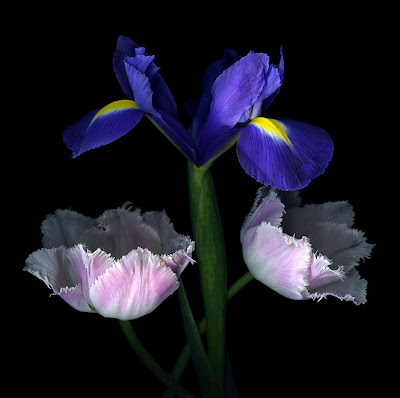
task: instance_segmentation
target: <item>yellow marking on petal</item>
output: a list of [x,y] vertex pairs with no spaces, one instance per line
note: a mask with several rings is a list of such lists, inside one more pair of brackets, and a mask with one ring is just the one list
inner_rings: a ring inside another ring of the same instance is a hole
[[99,110],[93,118],[90,124],[91,126],[95,120],[101,116],[103,116],[113,112],[128,109],[139,109],[135,101],[124,99],[126,100],[121,100],[115,101],[107,105]]
[[283,140],[287,145],[291,146],[291,143],[286,133],[285,129],[285,125],[278,121],[273,119],[269,119],[261,117],[254,118],[249,124],[254,124],[261,127],[267,134],[273,138]]

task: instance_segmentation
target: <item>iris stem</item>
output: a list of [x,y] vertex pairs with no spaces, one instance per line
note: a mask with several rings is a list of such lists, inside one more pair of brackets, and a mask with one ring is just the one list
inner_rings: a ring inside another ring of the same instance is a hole
[[130,321],[124,321],[120,320],[119,322],[122,329],[128,341],[135,352],[147,367],[158,379],[164,383],[167,388],[174,392],[174,394],[180,398],[195,398],[193,394],[192,394],[182,386],[163,369],[160,366],[152,356],[150,355],[141,342],[135,332]]
[[[187,342],[176,361],[171,373],[172,378],[177,381],[181,378],[186,367],[190,359],[191,355],[190,347]],[[243,288],[251,281],[255,278],[250,272],[247,272],[234,283],[231,286],[228,291],[228,301],[233,297]],[[200,335],[204,334],[206,330],[206,319],[204,316],[198,324],[197,327]],[[168,389],[164,393],[162,398],[171,398],[174,396],[174,392]]]
[[227,267],[223,232],[215,190],[211,173],[209,169],[195,166],[188,161],[188,179],[191,219],[194,238],[196,242],[196,253],[199,271],[205,315],[207,322],[207,351],[210,364],[217,385],[223,397],[225,377],[225,368],[226,354],[225,345],[227,290]]

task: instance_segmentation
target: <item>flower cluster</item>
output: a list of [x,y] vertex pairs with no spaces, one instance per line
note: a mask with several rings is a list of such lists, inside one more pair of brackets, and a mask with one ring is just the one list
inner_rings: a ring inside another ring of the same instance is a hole
[[74,158],[91,149],[108,144],[126,134],[138,124],[145,114],[185,156],[198,167],[209,165],[224,152],[237,142],[237,157],[245,172],[264,185],[283,190],[301,189],[310,183],[311,179],[323,173],[333,154],[333,142],[324,130],[306,123],[282,118],[267,118],[262,116],[278,93],[283,82],[284,64],[282,52],[278,66],[271,64],[268,54],[251,52],[242,58],[233,50],[227,50],[222,58],[212,63],[207,69],[203,79],[203,92],[200,99],[186,102],[186,109],[193,119],[190,130],[186,129],[179,120],[176,105],[172,95],[154,62],[154,57],[146,54],[145,49],[126,37],[120,36],[113,61],[114,71],[126,98],[111,103],[88,114],[64,132],[64,142],[72,150]]
[[[319,299],[330,295],[359,304],[366,302],[366,281],[361,279],[355,267],[361,259],[369,257],[373,245],[367,243],[363,233],[352,228],[354,213],[348,202],[335,202],[302,207],[297,190],[307,186],[311,180],[324,172],[332,156],[333,142],[324,130],[306,123],[284,118],[268,118],[264,116],[269,106],[280,90],[284,76],[284,61],[282,49],[278,65],[271,64],[268,54],[250,52],[242,57],[234,50],[226,50],[223,57],[210,64],[205,73],[202,84],[203,90],[201,98],[186,102],[185,107],[193,121],[189,129],[181,124],[173,96],[154,62],[154,57],[127,37],[120,36],[113,60],[114,71],[125,97],[93,111],[66,129],[62,138],[75,157],[89,150],[111,143],[131,131],[145,115],[189,160],[195,169],[204,173],[219,156],[236,144],[237,157],[245,172],[264,185],[258,192],[253,208],[244,223],[240,233],[244,261],[255,278],[284,296],[293,299]],[[124,320],[135,319],[151,312],[180,286],[178,278],[192,258],[194,243],[189,237],[177,234],[165,212],[148,212],[143,214],[126,206],[107,211],[96,220],[68,210],[58,210],[42,223],[44,248],[33,253],[27,259],[25,269],[44,281],[52,290],[75,309]]]

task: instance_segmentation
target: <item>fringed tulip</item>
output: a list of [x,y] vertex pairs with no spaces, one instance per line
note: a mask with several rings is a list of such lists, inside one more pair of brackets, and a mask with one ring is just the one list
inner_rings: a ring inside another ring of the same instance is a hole
[[121,208],[107,211],[96,220],[68,210],[57,210],[54,214],[47,217],[42,226],[44,248],[33,253],[27,258],[25,269],[46,283],[46,285],[75,309],[85,312],[96,312],[103,316],[125,320],[135,319],[151,312],[179,287],[178,278],[189,262],[193,263],[192,255],[194,244],[189,237],[177,234],[165,212],[148,212],[141,215],[139,210],[132,211],[125,205]]
[[361,259],[368,258],[374,245],[367,243],[363,232],[352,228],[354,216],[352,208],[348,202],[333,202],[301,206],[298,192],[279,193],[264,187],[259,190],[254,204],[241,229],[241,238],[244,260],[252,275],[262,283],[284,296],[295,300],[312,299],[321,299],[331,295],[343,300],[352,301],[356,304],[365,303],[367,282],[361,278],[355,268]]

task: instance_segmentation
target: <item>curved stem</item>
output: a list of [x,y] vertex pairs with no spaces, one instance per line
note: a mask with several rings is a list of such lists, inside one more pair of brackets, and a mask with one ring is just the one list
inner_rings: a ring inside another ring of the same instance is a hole
[[165,384],[167,388],[180,398],[195,398],[193,394],[192,394],[178,383],[178,381],[173,378],[163,369],[160,366],[144,347],[137,336],[130,322],[131,321],[124,321],[120,320],[119,322],[122,329],[128,341],[135,352],[138,356],[144,363],[151,372],[161,381]]
[[[191,355],[189,344],[187,343],[182,350],[176,362],[171,373],[172,378],[177,381],[182,377],[183,372],[187,365],[190,359]],[[228,301],[233,297],[244,287],[251,281],[255,278],[250,272],[247,272],[235,282],[231,286],[228,291]],[[204,317],[198,324],[198,330],[201,336],[205,333],[206,329],[206,318]],[[174,395],[173,391],[169,390],[164,392],[163,398],[172,398]]]

